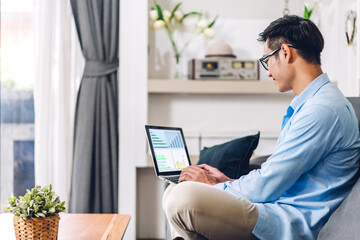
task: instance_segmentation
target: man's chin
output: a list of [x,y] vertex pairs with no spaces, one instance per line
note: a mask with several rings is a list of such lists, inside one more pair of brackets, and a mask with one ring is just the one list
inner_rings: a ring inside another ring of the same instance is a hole
[[290,91],[292,89],[285,88],[281,86],[279,86],[276,82],[276,84],[278,87],[278,91],[282,93]]
[[284,93],[289,91],[292,89],[285,89],[278,87],[278,91],[282,93]]

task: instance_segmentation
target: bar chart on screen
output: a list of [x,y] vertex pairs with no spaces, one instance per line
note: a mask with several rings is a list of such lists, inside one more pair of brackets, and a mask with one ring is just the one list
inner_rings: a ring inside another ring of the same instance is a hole
[[187,161],[187,157],[184,143],[182,139],[181,132],[177,131],[168,131],[152,129],[150,131],[151,140],[153,144],[154,149],[158,167],[160,171],[167,171],[182,170],[188,166]]
[[154,130],[152,131],[151,132],[151,136],[154,147],[155,148],[175,148],[173,149],[182,148],[180,149],[184,148],[184,144],[182,141],[182,140],[181,136],[179,132],[167,131],[158,131]]

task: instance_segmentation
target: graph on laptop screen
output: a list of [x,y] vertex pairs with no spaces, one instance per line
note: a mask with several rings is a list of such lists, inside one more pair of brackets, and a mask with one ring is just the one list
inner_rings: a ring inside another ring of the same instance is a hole
[[150,134],[157,162],[158,168],[160,172],[173,171],[181,170],[189,166],[185,149],[185,146],[180,131],[170,130],[150,129]]

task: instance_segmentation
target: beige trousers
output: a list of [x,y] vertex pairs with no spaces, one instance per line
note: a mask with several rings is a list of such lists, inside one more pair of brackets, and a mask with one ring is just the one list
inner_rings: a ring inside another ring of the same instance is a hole
[[163,197],[163,208],[168,219],[173,239],[177,237],[181,237],[187,240],[190,239],[256,239],[251,233],[256,224],[258,216],[258,210],[256,205],[247,200],[239,198],[233,195],[203,183],[193,182],[184,182],[176,185],[172,183],[166,190]]

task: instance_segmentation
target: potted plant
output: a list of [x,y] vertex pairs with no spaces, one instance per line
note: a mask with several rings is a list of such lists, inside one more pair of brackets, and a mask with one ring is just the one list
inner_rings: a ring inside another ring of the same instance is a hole
[[44,187],[38,186],[30,190],[26,189],[27,193],[23,196],[19,196],[19,199],[13,196],[8,198],[9,206],[5,209],[14,214],[14,224],[16,239],[57,239],[59,220],[60,218],[58,212],[65,212],[65,202],[61,202],[59,197],[54,194],[51,184]]

